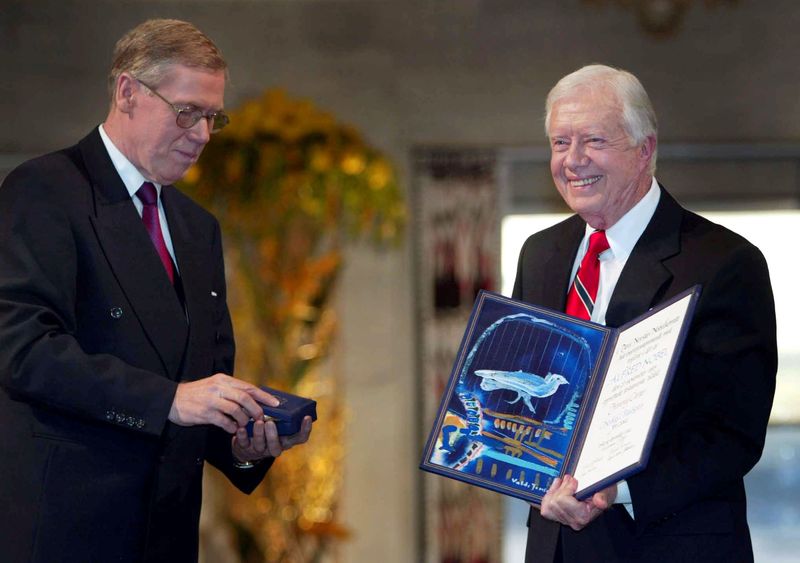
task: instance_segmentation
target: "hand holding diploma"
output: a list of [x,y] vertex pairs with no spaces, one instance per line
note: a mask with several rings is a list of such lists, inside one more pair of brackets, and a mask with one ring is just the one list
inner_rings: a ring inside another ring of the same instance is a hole
[[568,474],[561,478],[556,478],[543,498],[541,506],[541,515],[545,518],[556,521],[568,526],[576,531],[580,531],[596,518],[604,511],[611,507],[617,495],[617,489],[616,484],[597,492],[591,497],[583,501],[578,501],[574,496],[578,488],[578,483],[576,479]]

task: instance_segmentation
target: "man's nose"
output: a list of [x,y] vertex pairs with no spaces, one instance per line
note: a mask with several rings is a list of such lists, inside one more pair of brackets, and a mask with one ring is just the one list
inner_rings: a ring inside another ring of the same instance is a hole
[[584,166],[588,163],[588,157],[585,151],[583,144],[579,142],[571,142],[566,156],[565,163],[569,168]]
[[208,118],[202,117],[188,130],[191,138],[194,142],[205,144],[210,140],[211,134],[211,125]]

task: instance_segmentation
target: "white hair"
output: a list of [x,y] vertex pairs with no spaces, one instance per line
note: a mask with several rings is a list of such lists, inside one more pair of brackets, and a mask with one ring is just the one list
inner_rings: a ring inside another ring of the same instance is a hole
[[[583,88],[594,89],[609,88],[622,107],[622,126],[633,141],[634,146],[643,143],[647,137],[657,137],[657,120],[651,101],[640,81],[632,74],[623,70],[600,64],[594,64],[583,67],[564,77],[552,88],[547,97],[545,111],[545,133],[549,134],[551,111],[556,102]],[[657,151],[657,146],[650,163],[650,173],[655,173]]]

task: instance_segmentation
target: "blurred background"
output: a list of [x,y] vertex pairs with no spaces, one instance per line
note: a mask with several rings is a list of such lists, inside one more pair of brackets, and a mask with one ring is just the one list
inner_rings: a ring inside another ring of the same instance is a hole
[[[418,471],[420,455],[477,289],[509,292],[518,250],[525,237],[565,213],[549,178],[542,117],[545,94],[561,76],[593,61],[620,67],[637,74],[652,98],[660,124],[658,178],[682,203],[747,236],[767,254],[779,309],[780,373],[765,456],[747,480],[757,562],[791,561],[800,549],[800,413],[800,332],[795,325],[800,305],[790,294],[800,271],[786,258],[797,253],[787,244],[800,225],[800,6],[793,0],[127,0],[0,0],[0,112],[0,178],[25,158],[73,144],[104,119],[108,106],[106,79],[115,40],[147,17],[172,17],[192,21],[218,44],[231,67],[225,105],[244,127],[232,130],[233,153],[210,147],[183,187],[214,210],[227,198],[241,209],[221,217],[226,233],[231,299],[239,343],[237,375],[318,396],[322,415],[308,448],[289,451],[253,497],[236,496],[209,470],[202,534],[204,561],[517,563],[524,555],[525,505]],[[292,195],[288,200],[265,197],[249,209],[240,198],[254,177],[265,191]],[[289,209],[294,222],[279,222],[275,209]]]

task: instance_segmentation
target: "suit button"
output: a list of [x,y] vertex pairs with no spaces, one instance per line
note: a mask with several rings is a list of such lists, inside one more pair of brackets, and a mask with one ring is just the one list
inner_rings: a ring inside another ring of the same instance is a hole
[[122,424],[125,422],[126,418],[125,414],[117,413],[115,417],[115,421],[120,424]]
[[111,410],[108,410],[105,415],[107,420],[110,421],[114,421],[115,419],[116,414],[115,411]]
[[142,419],[138,419],[136,422],[136,428],[140,429],[144,427],[145,423],[146,422]]
[[122,317],[123,313],[122,309],[119,307],[114,307],[110,309],[110,316],[115,319],[118,319]]
[[203,464],[203,458],[199,457],[197,458],[196,458],[195,462],[197,466],[202,466]]

